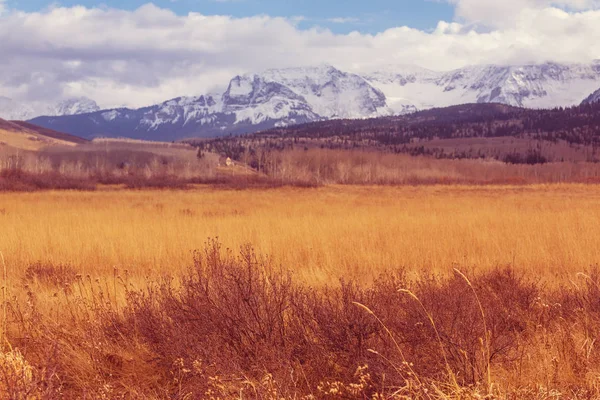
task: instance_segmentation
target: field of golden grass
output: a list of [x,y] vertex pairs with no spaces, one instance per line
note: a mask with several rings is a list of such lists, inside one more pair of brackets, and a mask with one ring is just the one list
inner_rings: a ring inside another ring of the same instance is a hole
[[567,184],[528,186],[450,186],[372,187],[332,186],[310,189],[287,188],[239,191],[202,188],[185,191],[126,191],[102,190],[86,193],[71,191],[0,194],[0,249],[6,260],[10,276],[18,277],[26,266],[37,261],[71,264],[82,273],[97,276],[112,274],[114,268],[139,276],[180,272],[190,264],[192,251],[203,247],[207,238],[218,237],[224,246],[236,249],[249,242],[261,253],[271,255],[276,262],[291,268],[308,283],[326,283],[343,276],[369,280],[385,270],[403,267],[416,271],[447,272],[456,267],[479,270],[508,265],[549,279],[570,277],[600,262],[600,186]]
[[35,132],[25,130],[22,132],[16,132],[0,129],[0,147],[6,145],[17,149],[37,151],[43,148],[53,145],[59,145],[68,147],[75,146],[75,144],[62,140],[52,138],[38,134]]
[[600,331],[600,287],[596,267],[600,261],[600,186],[579,184],[514,186],[336,186],[234,190],[197,186],[189,190],[124,190],[106,185],[93,192],[57,191],[0,194],[0,265],[4,270],[2,341],[6,343],[0,357],[0,395],[10,398],[307,399],[323,398],[458,399],[484,398],[593,399],[600,395],[600,351],[594,346]]

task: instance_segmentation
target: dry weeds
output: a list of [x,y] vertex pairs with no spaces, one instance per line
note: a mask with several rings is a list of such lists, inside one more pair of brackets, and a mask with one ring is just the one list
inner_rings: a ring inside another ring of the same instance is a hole
[[286,188],[243,190],[134,191],[105,189],[89,192],[0,193],[0,249],[6,261],[6,337],[0,356],[0,395],[5,398],[139,398],[158,399],[225,398],[298,399],[304,398],[435,399],[501,398],[554,399],[592,399],[600,397],[600,354],[595,343],[600,332],[600,275],[593,266],[600,260],[600,186],[571,184],[527,186],[452,186],[376,187],[332,186],[308,189]]
[[92,192],[52,192],[0,194],[1,250],[5,255],[11,276],[17,276],[37,261],[69,264],[81,273],[94,276],[111,275],[114,267],[140,278],[166,270],[177,274],[188,265],[193,250],[202,246],[207,237],[219,237],[225,246],[235,248],[251,242],[260,254],[270,254],[276,262],[294,269],[299,278],[311,284],[330,283],[342,274],[367,283],[383,271],[407,266],[411,272],[428,271],[452,275],[454,266],[466,272],[510,265],[550,281],[567,279],[579,272],[584,272],[600,261],[600,239],[598,224],[600,217],[600,187],[591,185],[506,186],[328,187],[309,189],[287,188],[238,191],[203,188],[186,191],[133,191],[105,189]]

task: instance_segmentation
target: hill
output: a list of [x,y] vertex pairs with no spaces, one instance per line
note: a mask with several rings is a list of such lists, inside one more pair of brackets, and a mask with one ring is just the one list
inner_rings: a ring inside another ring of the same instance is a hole
[[269,130],[250,135],[196,142],[201,146],[238,157],[237,153],[246,151],[255,152],[259,148],[272,150],[293,147],[317,147],[335,149],[376,149],[389,152],[433,156],[439,158],[493,158],[505,161],[559,161],[563,160],[582,161],[598,161],[596,151],[600,143],[600,102],[565,108],[558,108],[550,110],[532,110],[500,104],[469,104],[423,111],[407,115],[354,120],[345,119],[325,121]]
[[58,140],[79,144],[84,144],[90,141],[80,137],[61,132],[35,125],[31,123],[23,121],[12,121],[10,122],[28,130],[33,131],[43,136]]
[[600,104],[596,103],[566,108],[557,108],[550,110],[533,110],[498,104],[469,104],[423,111],[408,115],[357,120],[333,120],[263,131],[255,135],[265,137],[280,136],[297,137],[341,137],[354,140],[370,139],[383,144],[405,144],[420,140],[483,137],[498,137],[503,136],[528,137],[553,141],[562,139],[570,143],[591,145],[600,141]]
[[19,121],[7,121],[0,118],[0,148],[5,146],[18,149],[25,150],[37,151],[49,146],[61,145],[66,146],[74,146],[80,144],[87,143],[87,140],[71,135],[38,126],[27,122]]

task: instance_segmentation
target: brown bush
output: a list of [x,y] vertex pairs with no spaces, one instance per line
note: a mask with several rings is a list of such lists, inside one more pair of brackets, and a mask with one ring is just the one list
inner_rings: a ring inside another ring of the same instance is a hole
[[436,159],[431,157],[396,154],[373,150],[336,150],[320,149],[268,151],[262,152],[264,160],[255,171],[248,167],[228,170],[217,169],[216,153],[206,159],[198,160],[193,151],[155,145],[151,149],[122,143],[105,150],[101,145],[85,145],[69,150],[49,150],[39,153],[29,153],[0,158],[0,191],[26,191],[50,189],[92,190],[97,184],[120,185],[130,188],[184,189],[194,184],[205,184],[234,189],[268,188],[285,186],[314,187],[325,184],[374,185],[442,185],[465,184],[509,184],[513,185],[572,182],[593,183],[600,179],[600,164],[581,162],[558,162],[539,165],[510,165],[498,161],[474,159]]
[[0,191],[24,191],[47,190],[63,190],[67,189],[78,190],[94,190],[96,185],[95,182],[82,178],[66,176],[57,172],[46,172],[37,174],[24,171],[20,169],[6,169],[0,171]]
[[[446,362],[462,385],[474,384],[486,380],[487,365],[494,363],[511,363],[516,356],[520,339],[525,339],[530,330],[528,325],[533,318],[535,301],[539,290],[536,284],[519,277],[510,269],[497,269],[477,277],[471,282],[459,273],[448,279],[441,280],[434,278],[417,280],[414,293],[423,305],[415,308],[409,307],[402,330],[404,339],[413,343],[413,356],[425,361],[422,366],[426,369],[421,373],[438,373],[446,368]],[[433,357],[431,350],[437,345],[447,358]],[[420,327],[422,329],[410,329],[406,322]],[[429,313],[433,323],[426,317],[425,312]]]
[[285,181],[299,181],[320,184],[397,185],[506,184],[520,185],[525,184],[574,182],[587,183],[597,182],[600,176],[600,167],[597,163],[581,162],[557,162],[534,165],[514,165],[492,160],[468,159],[437,159],[433,157],[404,155],[366,149],[356,150],[312,149],[303,150],[283,150],[264,153],[268,160],[263,169],[266,174],[276,180]]
[[[515,339],[530,334],[533,307],[538,288],[535,284],[518,277],[510,269],[494,271],[467,283],[460,275],[448,280],[433,278],[409,282],[402,273],[384,275],[370,287],[362,287],[352,282],[341,282],[339,286],[320,289],[303,287],[293,283],[290,274],[272,265],[268,259],[257,257],[251,247],[244,247],[237,257],[229,250],[223,251],[217,241],[210,241],[204,251],[196,253],[194,266],[178,287],[167,280],[146,292],[130,293],[130,300],[123,325],[135,328],[141,339],[159,357],[165,369],[177,362],[187,366],[203,365],[204,374],[222,376],[244,376],[253,381],[259,381],[268,373],[280,386],[280,394],[310,394],[326,387],[325,382],[355,382],[357,368],[369,365],[369,384],[361,389],[363,394],[370,396],[382,388],[377,387],[383,380],[391,387],[405,386],[414,374],[433,381],[446,381],[450,371],[461,385],[478,384],[485,380],[487,362],[500,365],[511,362],[522,342]],[[209,390],[206,375],[194,377],[189,375],[186,382],[190,392]],[[420,300],[422,305],[399,290],[409,287]],[[290,382],[290,370],[294,376],[304,376],[302,381]],[[436,329],[427,318],[427,312],[431,315]],[[485,314],[477,304],[477,297],[481,301]]]
[[[71,316],[80,315],[68,331],[36,310],[33,292],[24,312],[15,312],[15,319],[28,336],[11,338],[23,349],[24,365],[39,365],[59,376],[64,397],[155,398],[383,398],[521,398],[542,399],[567,388],[579,398],[594,398],[600,391],[588,378],[600,366],[600,356],[593,345],[580,347],[577,335],[586,331],[591,339],[600,331],[594,273],[576,291],[565,288],[548,290],[504,267],[468,278],[458,271],[451,277],[432,276],[410,279],[401,271],[385,274],[368,287],[347,281],[319,289],[295,283],[293,273],[274,264],[270,259],[256,254],[251,246],[243,246],[237,255],[211,239],[203,250],[194,253],[194,263],[184,277],[166,277],[137,291],[126,285],[127,305],[123,308],[111,301],[101,282],[79,282],[92,297],[88,299],[67,294]],[[27,278],[60,283],[63,269],[67,278],[72,276],[68,268],[39,266],[32,267]],[[523,384],[513,386],[514,377],[530,376]],[[549,363],[529,363],[524,353]],[[544,378],[533,380],[541,367]],[[574,377],[562,372],[561,368],[574,373]],[[547,306],[561,301],[562,307]]]

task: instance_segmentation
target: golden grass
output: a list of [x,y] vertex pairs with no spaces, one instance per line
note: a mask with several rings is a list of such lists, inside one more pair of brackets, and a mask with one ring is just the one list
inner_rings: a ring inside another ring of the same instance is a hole
[[[221,398],[242,398],[240,384],[269,394],[262,398],[296,398],[301,392],[347,393],[347,398],[362,398],[381,382],[369,376],[366,361],[376,377],[384,376],[380,389],[392,398],[482,398],[477,394],[509,393],[517,398],[545,399],[574,388],[588,391],[586,399],[598,398],[600,355],[594,345],[599,329],[596,274],[590,267],[600,262],[600,185],[565,184],[521,186],[328,186],[312,189],[287,188],[242,190],[219,190],[201,186],[185,191],[131,190],[103,187],[94,192],[60,191],[0,194],[0,253],[6,261],[4,307],[9,306],[8,330],[3,314],[3,347],[0,351],[0,373],[9,378],[0,389],[0,396],[18,398],[14,393],[65,393],[65,399],[88,392],[103,398],[187,398],[224,387]],[[284,272],[243,253],[236,263],[226,257],[215,261],[210,252],[193,255],[195,249],[212,249],[205,241],[214,236],[233,250],[250,242],[258,255],[271,255],[274,262],[292,270],[293,281],[306,287],[296,291]],[[388,277],[384,284],[367,285],[382,272],[404,266],[416,284]],[[495,267],[507,265],[542,283],[533,288]],[[308,286],[335,285],[339,278],[354,279],[365,286],[339,285],[339,289],[315,291]],[[288,374],[302,371],[307,388],[283,381]],[[223,345],[244,337],[239,354]],[[274,396],[278,381],[293,392]],[[426,273],[447,275],[440,281],[427,281]],[[165,286],[160,275],[173,275],[175,283]],[[253,334],[285,331],[284,340],[274,336]],[[228,372],[244,377],[244,381],[227,380]],[[296,365],[306,351],[309,356],[304,367]],[[278,315],[287,330],[273,327]],[[185,270],[190,266],[197,275],[191,281]],[[188,378],[178,382],[172,377],[186,374]],[[340,383],[349,378],[359,381],[350,385]],[[164,393],[152,391],[169,384]]]
[[34,132],[25,131],[21,132],[16,132],[0,129],[0,146],[7,145],[14,148],[23,150],[38,151],[50,145],[59,145],[71,147],[77,144],[41,135]]
[[453,268],[481,270],[509,264],[549,280],[569,278],[600,262],[600,185],[558,185],[477,187],[471,186],[365,187],[332,186],[315,189],[283,189],[232,191],[201,188],[188,191],[145,191],[51,192],[0,194],[0,250],[5,256],[10,279],[20,278],[27,266],[38,261],[71,264],[82,273],[95,277],[110,276],[116,268],[138,277],[168,273],[176,275],[190,265],[192,250],[202,248],[207,237],[217,237],[226,246],[236,249],[243,244],[251,243],[259,253],[272,255],[276,262],[293,269],[298,277],[311,284],[329,283],[343,276],[368,281],[384,270],[403,266],[413,271],[452,273]]

